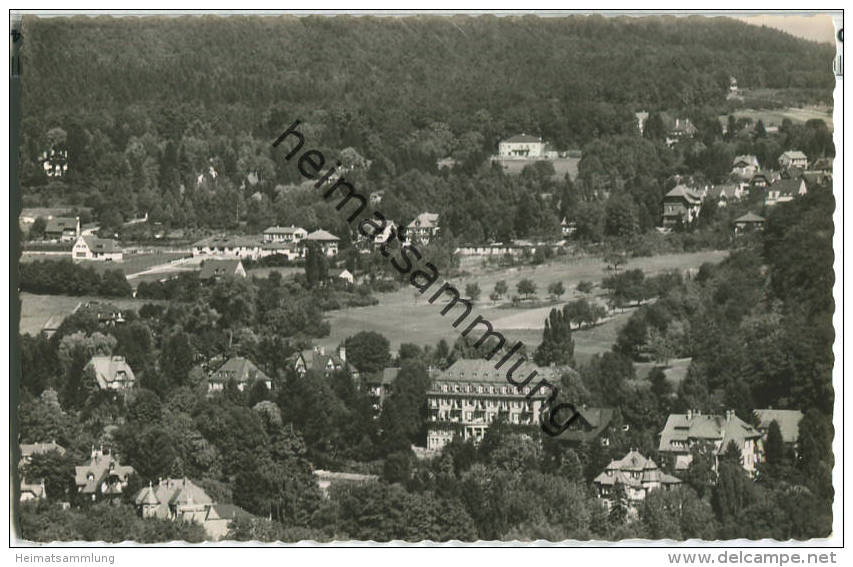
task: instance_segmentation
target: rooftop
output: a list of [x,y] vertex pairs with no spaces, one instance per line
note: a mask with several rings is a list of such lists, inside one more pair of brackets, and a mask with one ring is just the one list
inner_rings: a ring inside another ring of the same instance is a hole
[[798,410],[768,409],[755,409],[754,413],[758,419],[759,423],[758,428],[763,431],[769,428],[770,424],[775,420],[779,426],[784,443],[793,443],[797,442],[799,434],[799,422],[803,417],[803,413]]

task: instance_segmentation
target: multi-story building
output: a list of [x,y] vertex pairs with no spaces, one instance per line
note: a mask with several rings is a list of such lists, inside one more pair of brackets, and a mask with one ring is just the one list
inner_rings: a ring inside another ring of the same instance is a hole
[[671,227],[679,223],[688,224],[697,218],[701,209],[702,197],[685,185],[678,185],[665,195],[663,202],[663,227]]
[[[535,368],[537,374],[531,382],[520,390],[506,380],[507,369],[495,370],[495,362],[482,359],[462,359],[455,362],[443,372],[434,373],[432,386],[427,393],[429,420],[427,448],[433,450],[440,449],[456,436],[477,441],[481,440],[490,424],[503,412],[509,424],[530,425],[538,424],[544,402],[551,393],[549,388],[543,387],[530,396],[531,392],[543,378],[555,385],[559,383],[560,376],[567,368],[550,367],[544,368],[525,364],[523,376],[527,376]],[[522,380],[520,373],[518,380]]]
[[734,410],[727,410],[725,415],[703,415],[699,411],[689,410],[684,414],[670,414],[660,437],[659,452],[672,457],[675,471],[686,470],[692,461],[691,449],[698,444],[705,444],[710,447],[715,457],[714,471],[717,470],[716,458],[725,451],[732,441],[741,452],[741,464],[748,473],[755,474],[756,466],[761,460],[760,432],[736,416]]
[[287,243],[291,242],[296,243],[307,237],[308,233],[304,228],[292,226],[286,227],[275,226],[265,229],[263,235],[263,240],[268,243],[277,242]]
[[439,214],[426,212],[420,214],[412,221],[407,225],[405,233],[407,240],[428,244],[431,239],[435,237],[439,230],[438,220]]
[[540,158],[545,157],[545,148],[546,144],[542,138],[522,133],[499,142],[499,156],[502,158],[512,157],[519,158]]
[[656,463],[651,459],[645,457],[633,448],[624,458],[611,461],[604,471],[595,478],[593,482],[598,490],[598,497],[609,501],[613,494],[613,490],[616,485],[623,485],[627,499],[632,504],[643,501],[649,492],[662,488],[670,488],[681,483],[680,479],[661,471]]
[[120,495],[127,486],[129,477],[135,472],[132,466],[124,466],[119,463],[118,457],[112,454],[105,454],[103,448],[95,449],[93,446],[90,463],[75,467],[75,482],[79,493],[95,500],[100,497],[111,497]]

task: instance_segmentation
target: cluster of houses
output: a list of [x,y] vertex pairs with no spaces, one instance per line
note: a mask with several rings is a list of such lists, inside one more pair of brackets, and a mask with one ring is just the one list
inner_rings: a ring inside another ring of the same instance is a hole
[[274,255],[282,255],[291,260],[304,258],[311,243],[315,243],[329,257],[337,255],[340,238],[324,230],[318,230],[310,233],[301,227],[290,226],[288,227],[274,226],[268,228],[260,235],[253,236],[225,235],[210,236],[192,244],[192,253],[194,257],[210,257],[255,260]]
[[[232,522],[239,518],[256,518],[252,514],[233,504],[218,504],[199,486],[186,478],[179,479],[165,478],[138,491],[133,499],[138,515],[142,518],[156,518],[182,522],[191,522],[201,524],[209,540],[219,540],[226,536]],[[90,501],[111,500],[121,497],[127,490],[130,478],[136,472],[132,466],[122,465],[117,454],[101,447],[92,447],[90,457],[85,463],[74,467],[75,484],[78,496]],[[65,455],[66,449],[52,441],[46,443],[20,444],[21,458],[18,468],[21,472],[20,495],[21,502],[48,498],[43,479],[27,479],[23,473],[34,455],[53,453]]]
[[[725,207],[748,196],[757,194],[763,197],[762,202],[765,207],[771,207],[779,203],[787,202],[807,193],[809,188],[826,184],[832,180],[832,161],[829,157],[815,160],[809,169],[807,156],[801,151],[785,151],[778,159],[780,170],[762,170],[756,157],[752,155],[741,155],[734,158],[729,182],[721,185],[697,187],[680,182],[664,196],[662,222],[664,228],[690,224],[698,218],[703,205]],[[735,220],[735,232],[740,233],[750,230],[762,230],[765,220],[752,212]]]

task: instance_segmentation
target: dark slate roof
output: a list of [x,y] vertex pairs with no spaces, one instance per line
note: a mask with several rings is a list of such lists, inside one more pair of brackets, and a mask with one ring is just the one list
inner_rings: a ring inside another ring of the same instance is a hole
[[74,230],[76,233],[78,219],[73,217],[55,217],[47,221],[45,231],[46,233],[62,232],[66,230]]
[[109,239],[102,239],[89,235],[82,237],[88,247],[92,252],[107,253],[118,253],[122,251],[115,240]]
[[235,276],[238,266],[242,264],[240,260],[234,259],[208,259],[203,262],[200,273],[199,278],[203,280],[226,276]]
[[589,441],[598,437],[611,423],[616,411],[612,408],[603,408],[581,407],[575,410],[580,414],[580,418],[568,429],[558,436],[559,438],[570,441]]
[[739,217],[734,221],[735,223],[744,222],[765,222],[765,219],[749,211],[748,213]]
[[210,375],[209,380],[212,382],[226,382],[233,379],[238,383],[245,383],[252,380],[258,380],[265,381],[269,380],[266,374],[262,371],[251,361],[243,357],[233,357],[228,360]]

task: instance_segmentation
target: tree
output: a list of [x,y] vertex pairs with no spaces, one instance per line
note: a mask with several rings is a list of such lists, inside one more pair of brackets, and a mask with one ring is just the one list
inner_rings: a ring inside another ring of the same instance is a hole
[[[166,388],[183,385],[187,383],[190,371],[194,363],[194,351],[192,347],[190,334],[184,332],[179,332],[164,338],[160,358],[160,371],[166,378],[169,384],[161,386]],[[157,393],[164,394],[164,390]]]
[[390,362],[390,344],[387,338],[380,334],[372,331],[363,331],[346,339],[344,344],[346,348],[347,358],[350,363],[361,372],[368,373],[381,372]]
[[494,293],[498,296],[498,300],[505,295],[508,291],[508,286],[505,280],[500,280],[495,283],[494,288]]
[[42,239],[44,235],[47,224],[46,218],[40,216],[35,219],[28,232],[28,236],[29,240],[33,240]]
[[22,472],[25,480],[31,484],[37,484],[43,481],[45,486],[46,497],[55,500],[61,501],[66,500],[76,493],[76,487],[74,477],[74,462],[69,454],[60,454],[57,450],[32,455],[30,462],[25,465]]
[[593,283],[588,281],[582,280],[577,284],[576,289],[579,293],[588,294],[592,291],[593,287]]
[[548,293],[554,298],[558,299],[566,292],[563,282],[559,281],[551,283],[548,288]]
[[617,525],[623,524],[627,521],[629,510],[628,500],[626,490],[624,484],[620,482],[616,482],[613,487],[613,491],[611,495],[611,506],[609,515],[609,519],[612,524]]
[[525,299],[529,299],[529,297],[536,294],[537,290],[536,284],[532,280],[528,278],[524,278],[518,282],[516,288],[519,294],[525,297]]
[[766,463],[773,465],[777,465],[782,464],[786,454],[784,442],[782,437],[781,430],[777,421],[773,420],[769,425],[765,447]]
[[612,270],[618,274],[620,267],[627,265],[627,258],[625,254],[613,252],[605,256],[604,260],[607,270]]
[[475,283],[466,284],[465,291],[466,296],[473,302],[477,302],[481,294],[481,290],[478,283],[474,282]]
[[562,366],[574,366],[574,342],[572,338],[571,323],[564,307],[564,310],[552,309],[545,323],[542,341],[536,351],[534,357],[536,364],[543,366],[548,366],[553,363]]

